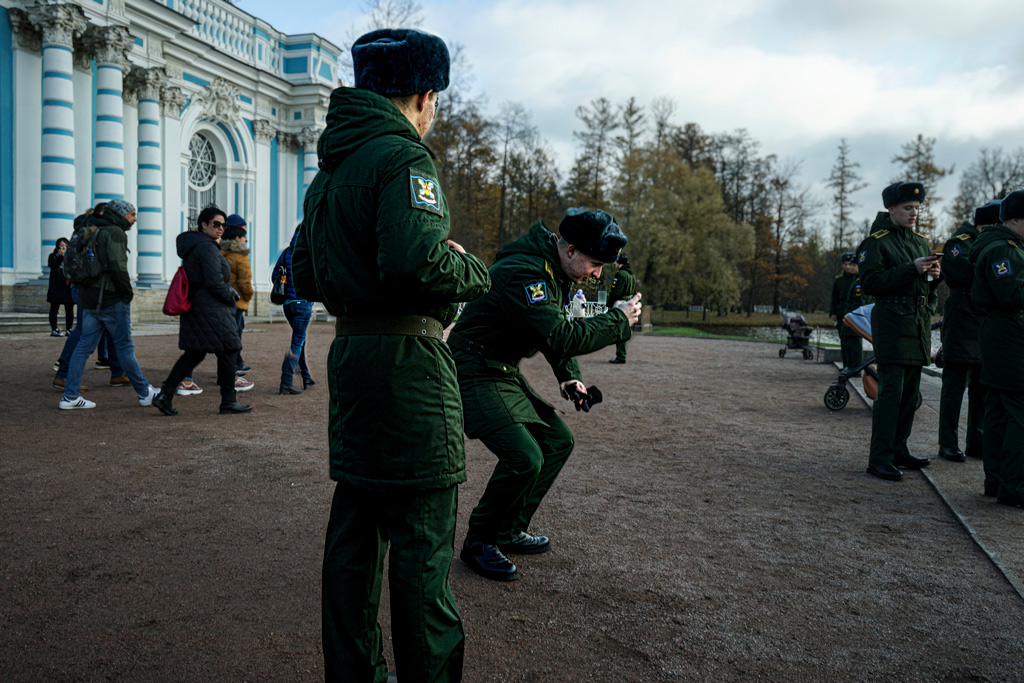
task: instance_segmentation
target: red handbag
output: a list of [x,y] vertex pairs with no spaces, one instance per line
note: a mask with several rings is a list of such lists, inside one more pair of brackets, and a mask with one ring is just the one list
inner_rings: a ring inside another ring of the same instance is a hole
[[190,309],[191,305],[189,298],[189,281],[185,270],[183,266],[179,266],[170,284],[168,292],[162,309],[164,314],[170,316],[178,316],[186,312]]

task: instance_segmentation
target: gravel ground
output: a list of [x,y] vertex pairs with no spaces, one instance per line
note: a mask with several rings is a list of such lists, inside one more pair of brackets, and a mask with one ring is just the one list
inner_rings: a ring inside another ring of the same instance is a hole
[[[575,452],[535,519],[534,531],[553,537],[551,553],[518,559],[521,577],[508,585],[485,581],[454,561],[450,579],[466,624],[466,681],[554,681],[825,680],[1024,681],[1024,603],[920,473],[893,484],[864,475],[871,414],[856,398],[840,413],[828,414],[820,399],[835,374],[830,367],[777,356],[778,345],[645,336],[632,341],[627,366],[608,365],[610,350],[580,359],[586,382],[601,387],[606,400],[589,414],[563,413],[578,439]],[[256,388],[242,396],[256,406],[249,416],[219,416],[212,357],[196,373],[205,394],[175,400],[182,414],[172,419],[138,406],[131,389],[106,387],[107,371],[86,371],[94,411],[59,411],[50,366],[62,340],[23,335],[0,338],[0,365],[9,381],[0,399],[0,681],[145,680],[248,681],[322,680],[319,626],[319,565],[332,488],[326,469],[326,381],[293,398],[275,395],[288,327],[255,324],[244,338]],[[468,442],[469,481],[461,491],[458,540],[495,460],[478,442]],[[160,382],[178,355],[175,336],[139,337],[139,359],[152,384]],[[316,380],[325,380],[323,363],[333,331],[329,324],[312,326],[308,352]],[[556,402],[556,383],[541,359],[524,362],[524,371],[541,393]],[[380,616],[389,639],[387,596]]]

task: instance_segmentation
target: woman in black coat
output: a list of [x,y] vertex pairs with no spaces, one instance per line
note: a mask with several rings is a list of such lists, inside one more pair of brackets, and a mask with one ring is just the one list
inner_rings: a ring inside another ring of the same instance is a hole
[[179,347],[184,352],[170,372],[153,404],[165,415],[175,415],[179,411],[172,407],[172,399],[181,381],[191,373],[209,352],[217,356],[217,375],[221,393],[220,414],[249,412],[253,406],[237,403],[235,387],[235,355],[241,346],[234,310],[238,296],[229,284],[230,268],[218,245],[224,230],[225,213],[215,207],[208,207],[199,214],[197,230],[179,234],[176,241],[177,252],[183,263],[188,279],[190,310],[180,316]]
[[62,237],[57,240],[54,250],[48,257],[49,279],[46,301],[50,303],[49,319],[51,328],[51,336],[60,337],[62,335],[57,326],[57,316],[60,306],[64,305],[65,315],[65,330],[68,334],[73,327],[74,315],[74,303],[70,286],[64,276],[62,266],[65,252],[69,241]]

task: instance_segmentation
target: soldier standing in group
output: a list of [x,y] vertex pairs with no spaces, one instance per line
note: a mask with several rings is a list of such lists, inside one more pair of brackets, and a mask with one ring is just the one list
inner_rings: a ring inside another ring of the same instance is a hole
[[1019,360],[1024,354],[1024,189],[1008,194],[1002,201],[1000,209],[1001,225],[988,225],[977,239],[970,257],[975,266],[971,297],[979,315],[983,318],[980,329],[981,381],[985,388],[986,402],[982,455],[985,473],[984,494],[1007,506],[1024,507],[1024,367]]
[[872,310],[872,337],[879,378],[878,394],[874,402],[868,473],[884,479],[899,480],[903,475],[899,468],[919,469],[930,464],[930,459],[911,456],[906,443],[911,433],[923,366],[930,363],[930,323],[936,300],[935,290],[941,273],[938,256],[930,254],[927,239],[914,231],[920,204],[926,197],[925,188],[919,183],[895,183],[882,190],[883,204],[887,212],[878,212],[869,236],[858,247],[861,284],[864,293],[874,297],[875,305]]
[[[621,254],[616,262],[617,270],[609,295],[608,304],[609,308],[613,307],[618,301],[631,299],[637,293],[637,281],[632,273],[626,254]],[[623,341],[616,344],[616,357],[608,362],[614,364],[625,364],[627,342]]]
[[459,681],[462,675],[465,632],[447,580],[454,546],[458,484],[466,480],[462,412],[454,363],[441,333],[456,317],[459,303],[482,296],[491,284],[485,265],[449,239],[449,212],[429,150],[421,140],[434,122],[439,92],[449,85],[449,52],[441,38],[414,30],[380,29],[358,38],[352,48],[356,88],[340,87],[332,92],[325,130],[318,143],[320,170],[304,197],[304,217],[291,262],[297,297],[322,302],[337,319],[336,334],[328,355],[330,475],[337,482],[326,534],[322,581],[322,623],[326,680],[334,681],[384,681],[387,675],[378,613],[384,560],[388,554],[393,648],[401,681]]
[[837,324],[841,347],[843,372],[859,366],[863,359],[862,339],[856,331],[846,326],[842,321],[845,315],[859,306],[857,302],[861,296],[861,291],[858,285],[858,275],[859,269],[854,252],[846,252],[841,255],[843,273],[836,276],[833,287],[829,314]]
[[[975,210],[974,225],[965,221],[945,244],[941,261],[943,277],[951,291],[946,301],[941,335],[943,372],[939,416],[939,455],[947,460],[963,462],[967,455],[982,457],[982,426],[985,404],[983,387],[980,380],[981,366],[981,353],[978,338],[981,324],[970,297],[975,268],[970,261],[971,250],[983,226],[999,223],[999,201],[995,201]],[[968,417],[965,452],[959,449],[959,426],[963,397],[966,388],[968,395]]]
[[599,276],[603,265],[617,260],[627,240],[611,216],[600,210],[570,209],[560,225],[558,238],[539,222],[522,238],[504,246],[490,270],[493,287],[487,295],[468,304],[448,340],[455,357],[465,413],[465,435],[481,440],[499,459],[484,493],[469,519],[469,529],[460,557],[471,569],[487,578],[507,581],[517,578],[517,568],[504,554],[538,554],[550,550],[549,538],[528,534],[531,518],[574,448],[573,436],[554,409],[535,392],[518,369],[520,361],[540,351],[554,371],[563,398],[574,400],[577,410],[586,407],[587,395],[575,357],[628,339],[640,313],[640,295],[616,303],[608,312],[593,317],[567,319],[564,312],[571,286]]

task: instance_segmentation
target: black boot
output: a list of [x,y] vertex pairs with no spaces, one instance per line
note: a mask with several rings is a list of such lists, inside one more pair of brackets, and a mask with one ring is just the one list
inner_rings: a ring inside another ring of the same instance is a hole
[[473,571],[486,578],[499,581],[511,581],[517,579],[517,568],[502,552],[497,545],[472,540],[467,537],[460,554],[460,559]]
[[229,392],[222,392],[222,399],[219,410],[220,414],[246,413],[252,410],[252,406],[238,403],[236,399],[236,393],[233,389]]
[[172,406],[172,402],[173,392],[169,393],[162,388],[160,392],[152,401],[152,405],[158,408],[161,413],[171,416],[178,414],[178,410]]

